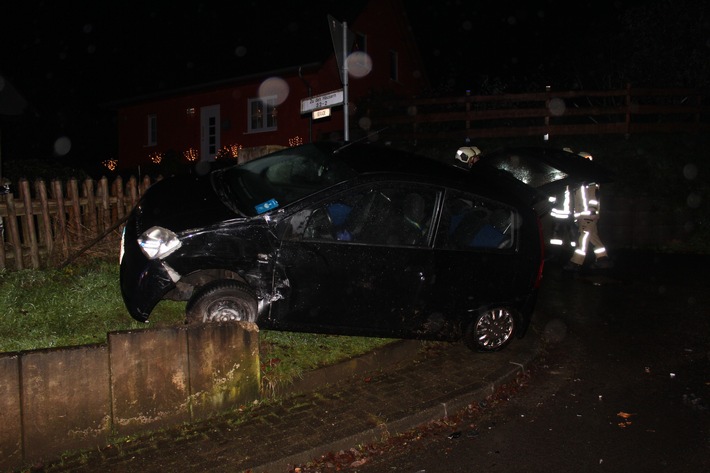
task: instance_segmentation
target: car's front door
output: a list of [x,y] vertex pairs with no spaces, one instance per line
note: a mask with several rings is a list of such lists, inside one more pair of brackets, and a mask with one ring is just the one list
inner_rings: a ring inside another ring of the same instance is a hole
[[432,279],[433,253],[430,245],[434,212],[440,192],[430,187],[412,183],[387,182],[361,186],[344,191],[292,215],[286,223],[289,229],[284,233],[276,264],[275,285],[279,287],[280,297],[272,305],[271,322],[285,328],[298,326],[302,329],[327,330],[343,333],[399,334],[418,324],[417,318],[428,294]]

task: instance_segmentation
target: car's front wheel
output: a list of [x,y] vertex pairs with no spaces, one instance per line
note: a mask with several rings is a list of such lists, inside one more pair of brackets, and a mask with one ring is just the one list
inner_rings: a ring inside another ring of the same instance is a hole
[[188,323],[210,323],[236,321],[255,322],[257,314],[257,301],[255,296],[248,286],[238,281],[230,280],[222,280],[206,285],[194,294],[186,306],[186,317]]
[[516,319],[514,313],[507,308],[499,307],[487,309],[479,313],[475,319],[469,325],[464,335],[464,342],[469,349],[480,352],[488,352],[500,350],[506,346],[512,340],[516,325]]

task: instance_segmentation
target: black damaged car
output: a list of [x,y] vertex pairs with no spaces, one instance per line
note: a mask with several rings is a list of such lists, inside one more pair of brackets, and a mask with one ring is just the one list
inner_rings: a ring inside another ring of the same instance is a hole
[[245,163],[199,175],[176,176],[159,181],[149,188],[126,221],[121,246],[120,286],[125,304],[131,316],[146,323],[155,305],[163,299],[186,301],[186,318],[189,323],[252,321],[262,329],[452,341],[462,339],[473,351],[501,350],[516,336],[523,337],[529,325],[543,268],[543,245],[539,215],[547,198],[562,187],[599,171],[585,159],[562,150],[540,149],[504,150],[485,156],[470,170],[379,145],[325,142],[289,148]]

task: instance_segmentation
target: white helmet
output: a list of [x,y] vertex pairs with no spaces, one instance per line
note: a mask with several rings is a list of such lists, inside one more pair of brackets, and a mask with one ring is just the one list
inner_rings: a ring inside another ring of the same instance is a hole
[[474,147],[460,147],[456,153],[455,159],[467,164],[473,164],[477,159],[481,152],[478,148],[474,146]]

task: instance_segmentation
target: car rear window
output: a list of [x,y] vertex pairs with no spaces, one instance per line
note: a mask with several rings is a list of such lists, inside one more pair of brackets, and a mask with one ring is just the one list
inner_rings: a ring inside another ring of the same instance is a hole
[[495,156],[487,156],[481,161],[496,168],[510,173],[517,179],[532,187],[537,188],[542,186],[569,177],[566,173],[548,164],[537,159],[533,159],[520,154],[507,154]]

